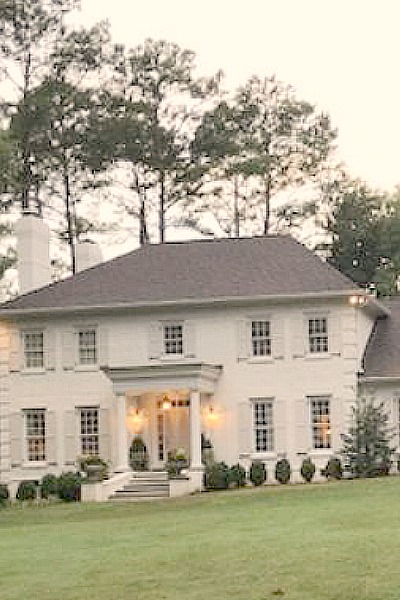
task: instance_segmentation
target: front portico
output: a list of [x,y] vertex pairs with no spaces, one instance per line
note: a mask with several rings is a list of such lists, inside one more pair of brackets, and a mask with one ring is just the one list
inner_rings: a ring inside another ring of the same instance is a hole
[[[116,442],[117,446],[115,472],[129,471],[129,449],[131,441],[136,433],[143,435],[150,455],[150,468],[162,468],[167,459],[167,452],[177,447],[184,447],[189,456],[189,474],[194,489],[201,489],[203,467],[201,458],[202,404],[209,402],[215,391],[223,367],[202,363],[170,363],[158,365],[121,367],[104,367],[103,371],[112,382],[115,401]],[[140,415],[141,423],[132,426],[132,415]]]

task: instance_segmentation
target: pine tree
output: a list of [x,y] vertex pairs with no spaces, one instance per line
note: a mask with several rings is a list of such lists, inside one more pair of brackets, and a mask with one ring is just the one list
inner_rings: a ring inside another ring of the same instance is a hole
[[389,417],[385,410],[383,402],[377,405],[371,399],[361,399],[352,409],[352,421],[348,433],[342,435],[343,447],[341,452],[345,462],[345,468],[351,472],[353,476],[362,478],[388,474],[390,467],[393,450],[390,445],[390,441],[393,435],[388,424]]

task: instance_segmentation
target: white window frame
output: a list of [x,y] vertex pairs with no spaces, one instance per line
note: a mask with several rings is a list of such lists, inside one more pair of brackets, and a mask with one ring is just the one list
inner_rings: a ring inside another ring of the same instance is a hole
[[[184,347],[185,343],[184,338],[184,323],[181,321],[173,321],[169,322],[162,322],[162,354],[163,358],[171,358],[184,357]],[[167,337],[168,330],[171,334],[175,331],[181,331],[176,337]],[[169,351],[168,346],[169,344],[173,350],[174,344],[177,351]]]
[[[330,395],[314,395],[307,397],[309,406],[311,441],[311,447],[313,451],[330,451],[332,448],[332,399]],[[318,402],[320,406],[319,405],[318,411],[316,405]]]
[[[98,365],[99,346],[98,333],[98,327],[90,325],[77,327],[76,335],[77,337],[77,363],[78,367],[83,368],[90,368]],[[81,343],[84,337],[89,334],[94,334],[94,343],[90,344],[86,344]],[[84,356],[85,351],[89,357],[92,352],[92,360],[86,360]]]
[[[251,341],[250,339],[251,348],[250,357],[256,359],[262,359],[271,358],[272,352],[271,318],[259,318],[255,317],[250,319],[250,329]],[[265,326],[265,331],[263,331],[263,326]]]
[[[43,371],[45,367],[45,333],[43,329],[33,329],[31,330],[26,330],[21,332],[22,339],[23,361],[23,370],[28,371]],[[30,349],[28,343],[29,338],[33,338],[36,336],[41,339],[41,344],[33,344]],[[37,360],[39,356],[41,360]]]
[[47,460],[46,434],[47,425],[46,420],[46,409],[42,408],[30,408],[28,409],[24,409],[24,432],[25,462],[30,465],[44,464]]
[[252,422],[253,444],[252,443],[253,452],[258,455],[271,454],[275,453],[276,440],[275,423],[275,403],[274,398],[268,397],[254,397],[250,399],[252,411]]
[[84,406],[78,407],[79,429],[79,450],[81,455],[87,455],[100,456],[100,410],[98,406]]
[[306,317],[307,352],[308,356],[328,356],[330,351],[329,346],[330,345],[329,338],[329,319],[327,314],[308,314]]

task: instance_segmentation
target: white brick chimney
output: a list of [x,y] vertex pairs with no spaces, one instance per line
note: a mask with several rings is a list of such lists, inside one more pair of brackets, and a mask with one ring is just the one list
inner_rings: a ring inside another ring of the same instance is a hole
[[103,257],[101,249],[98,244],[90,241],[82,241],[77,243],[76,250],[76,271],[79,272],[87,269],[103,262]]
[[21,295],[47,285],[51,282],[51,267],[49,250],[50,236],[50,231],[48,226],[41,218],[34,214],[26,213],[20,218],[15,227],[15,231],[17,238],[17,263],[19,283],[19,291]]

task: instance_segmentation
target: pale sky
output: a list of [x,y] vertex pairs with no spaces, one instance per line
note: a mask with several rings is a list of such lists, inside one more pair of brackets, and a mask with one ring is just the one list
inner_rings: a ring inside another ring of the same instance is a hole
[[339,156],[347,165],[352,175],[365,180],[372,186],[391,190],[400,180],[399,158],[400,126],[400,78],[399,69],[400,47],[400,0],[247,0],[241,3],[230,0],[82,0],[81,20],[87,25],[103,18],[110,21],[113,40],[134,47],[148,38],[164,39],[196,52],[199,75],[210,75],[219,69],[225,71],[225,87],[234,88],[243,83],[253,74],[261,76],[274,74],[282,81],[293,86],[301,98],[317,105],[319,109],[329,113],[334,126],[339,130],[338,146]]

